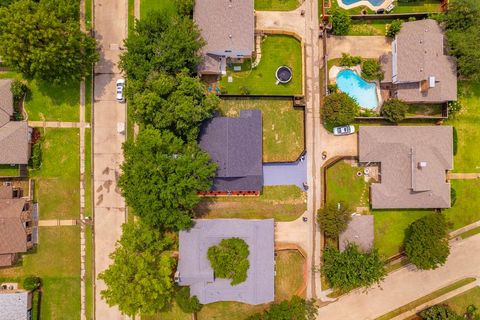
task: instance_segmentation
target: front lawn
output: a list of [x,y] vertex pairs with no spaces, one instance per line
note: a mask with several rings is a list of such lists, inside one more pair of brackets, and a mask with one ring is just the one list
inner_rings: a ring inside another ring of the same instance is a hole
[[453,310],[459,314],[465,314],[466,308],[470,305],[474,305],[478,308],[480,308],[480,287],[477,286],[465,292],[447,300],[445,303],[450,306]]
[[79,170],[79,129],[57,129],[47,128],[45,135],[41,129],[44,140],[42,145],[43,159],[41,169],[30,171],[30,176],[35,179],[35,191],[40,210],[40,219],[77,219],[79,216],[79,209],[80,205],[79,194],[80,175]]
[[303,109],[295,109],[291,100],[255,99],[222,99],[220,106],[221,112],[226,116],[232,117],[239,116],[240,110],[247,109],[258,109],[262,111],[263,139],[263,162],[289,162],[297,160],[304,149],[304,113]]
[[284,300],[290,300],[293,295],[304,296],[305,292],[298,292],[304,283],[304,269],[305,259],[297,250],[286,250],[284,251],[277,251],[275,259],[275,270],[276,274],[275,279],[275,302],[280,302]]
[[205,305],[199,313],[197,313],[197,320],[244,320],[250,316],[256,313],[260,313],[268,308],[268,304],[258,305],[252,305],[236,302],[218,302]]
[[272,11],[290,11],[295,9],[300,6],[300,1],[298,0],[255,0],[255,10]]
[[0,177],[14,177],[19,175],[19,169],[18,165],[16,165],[12,166],[3,164],[1,165],[0,166]]
[[456,203],[452,208],[444,210],[447,218],[452,224],[451,231],[455,230],[479,220],[480,220],[480,180],[451,180],[452,187],[456,190],[457,198]]
[[153,316],[143,316],[142,315],[141,320],[190,320],[192,319],[192,315],[184,312],[181,310],[175,302],[173,302],[169,309],[165,311],[159,313]]
[[[228,70],[227,75],[223,76],[220,82],[223,91],[227,94],[244,94],[247,90],[249,94],[264,95],[298,95],[302,94],[302,52],[300,42],[293,37],[280,35],[266,35],[262,41],[261,50],[261,60],[259,64],[256,68],[239,71]],[[289,83],[285,84],[276,84],[275,72],[279,66],[288,66],[292,69],[293,77]],[[234,81],[228,82],[229,76]]]
[[165,11],[167,13],[175,13],[176,9],[175,8],[175,4],[174,0],[141,0],[140,5],[140,19],[141,19],[147,16],[149,12],[159,10]]
[[306,193],[301,190],[296,186],[291,186],[264,186],[262,194],[258,197],[254,196],[238,197],[234,196],[228,197],[209,197],[203,198],[200,204],[195,210],[198,217],[205,218],[233,218],[260,219],[273,218],[278,221],[292,221],[296,219],[306,211]]

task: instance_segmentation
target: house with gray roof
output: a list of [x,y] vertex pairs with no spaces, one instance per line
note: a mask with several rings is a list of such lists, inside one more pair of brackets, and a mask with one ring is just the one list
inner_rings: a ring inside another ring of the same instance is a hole
[[26,291],[22,290],[6,290],[0,289],[0,319],[7,320],[32,320],[32,296],[31,292]]
[[211,157],[212,161],[218,165],[212,188],[210,193],[225,193],[232,194],[239,193],[260,194],[263,184],[262,149],[262,115],[260,110],[240,110],[240,117],[215,117],[204,122],[201,129],[199,137],[199,144],[201,149],[208,153]]
[[[195,220],[195,226],[187,231],[180,231],[179,238],[179,258],[177,271],[175,277],[177,283],[181,286],[190,286],[190,294],[197,297],[202,304],[206,304],[221,301],[235,301],[254,305],[268,303],[274,301],[274,219],[259,220],[249,219],[213,219],[203,220]],[[250,266],[247,272],[247,280],[237,285],[232,286],[229,279],[216,278],[207,256],[208,248],[218,244],[225,238],[241,238],[248,244],[250,253],[248,257]]]
[[254,0],[196,0],[193,13],[193,17],[201,32],[202,37],[207,42],[202,50],[203,62],[199,67],[198,72],[202,75],[213,74],[217,75],[224,74],[226,70],[226,58],[242,59],[251,57],[255,47],[254,32],[255,27],[254,12]]
[[453,170],[453,128],[449,126],[361,126],[359,130],[359,162],[368,164],[379,163],[380,181],[371,185],[370,190],[371,205],[373,209],[410,208],[426,209],[431,208],[449,208],[451,204],[451,187],[446,177],[447,170]]
[[10,89],[12,83],[12,79],[0,79],[0,164],[15,165],[27,165],[30,157],[31,146],[30,145],[30,130],[26,121],[14,121],[14,103],[13,95]]
[[445,39],[442,28],[434,19],[421,20],[403,23],[402,27],[392,43],[392,51],[380,58],[385,79],[381,83],[383,88],[390,89],[391,96],[409,103],[441,103],[457,100],[457,73],[456,64],[453,58],[445,53]]
[[364,251],[369,251],[373,248],[374,240],[374,215],[364,215],[354,214],[345,231],[339,235],[339,247],[340,251],[344,251],[346,247],[349,243],[353,243],[357,245]]

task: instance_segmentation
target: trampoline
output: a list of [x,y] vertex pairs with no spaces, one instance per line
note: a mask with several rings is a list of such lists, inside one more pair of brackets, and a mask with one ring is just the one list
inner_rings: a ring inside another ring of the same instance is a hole
[[286,66],[280,66],[276,71],[276,78],[278,83],[288,83],[292,78],[292,72],[290,68]]

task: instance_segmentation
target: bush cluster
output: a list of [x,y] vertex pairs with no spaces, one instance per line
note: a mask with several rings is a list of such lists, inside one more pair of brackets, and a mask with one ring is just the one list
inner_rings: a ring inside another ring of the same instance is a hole
[[381,67],[379,60],[375,59],[367,59],[363,61],[362,66],[362,77],[368,80],[383,80],[384,76],[384,73]]
[[402,20],[398,19],[394,20],[393,20],[389,26],[386,32],[386,36],[392,38],[393,38],[400,32],[403,22]]
[[178,289],[175,296],[175,300],[180,309],[186,313],[194,313],[198,312],[202,309],[203,305],[201,304],[196,296],[190,297],[190,287],[186,286],[187,287],[182,287]]
[[42,283],[41,278],[40,278],[36,276],[30,275],[23,280],[23,287],[25,290],[32,291],[38,289],[41,285]]
[[384,118],[393,123],[397,123],[405,119],[407,111],[408,111],[408,105],[402,101],[398,99],[391,99],[387,101],[386,101],[382,107],[381,112],[381,114]]
[[342,53],[342,56],[339,63],[341,67],[342,66],[351,67],[362,63],[362,58],[359,56],[353,56],[347,53]]

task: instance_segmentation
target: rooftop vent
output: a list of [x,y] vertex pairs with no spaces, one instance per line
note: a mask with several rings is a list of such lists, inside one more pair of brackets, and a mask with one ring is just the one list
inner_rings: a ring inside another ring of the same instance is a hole
[[434,88],[435,86],[436,80],[434,76],[430,76],[429,79],[429,86],[430,88]]
[[427,167],[427,163],[426,161],[422,161],[418,163],[418,168],[421,169],[425,168]]

